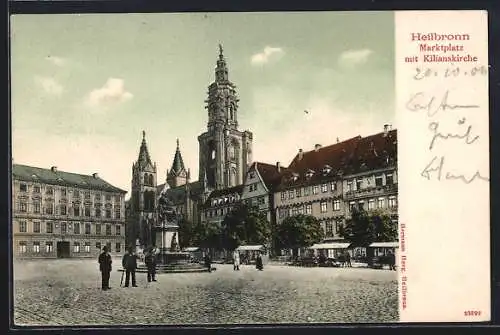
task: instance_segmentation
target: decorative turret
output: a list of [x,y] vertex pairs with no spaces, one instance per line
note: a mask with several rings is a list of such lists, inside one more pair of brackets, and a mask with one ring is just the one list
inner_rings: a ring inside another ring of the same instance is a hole
[[188,172],[185,168],[184,164],[180,150],[179,139],[177,139],[177,145],[175,154],[171,169],[167,171],[167,182],[172,188],[186,184],[188,181]]

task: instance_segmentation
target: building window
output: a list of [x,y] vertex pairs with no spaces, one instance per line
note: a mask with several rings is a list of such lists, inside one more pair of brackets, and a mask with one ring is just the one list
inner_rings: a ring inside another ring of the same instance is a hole
[[336,184],[335,182],[331,182],[330,184],[330,188],[331,192],[334,192],[336,189]]
[[115,197],[115,201],[116,203],[120,203],[121,197],[120,195],[116,195]]
[[340,209],[340,200],[334,200],[333,203],[333,210],[335,211],[339,211]]
[[67,232],[67,224],[64,222],[62,222],[61,225],[61,234],[66,234]]
[[301,197],[302,195],[302,190],[301,188],[297,188],[296,191],[296,197]]
[[95,211],[95,217],[100,218],[101,216],[101,210],[100,208],[96,208]]
[[27,184],[22,183],[19,188],[20,190],[20,192],[27,192]]
[[41,205],[40,202],[37,201],[33,203],[34,213],[38,213],[36,214],[40,213],[41,209]]
[[45,209],[45,213],[49,215],[52,215],[53,213],[53,204],[47,204]]
[[25,241],[20,241],[19,244],[19,253],[23,254],[27,252],[27,246]]
[[96,242],[96,248],[100,250],[101,248],[101,243],[100,242]]
[[85,233],[86,235],[90,235],[91,231],[91,225],[88,223],[86,223],[85,226]]
[[394,180],[392,172],[391,174],[387,174],[386,177],[386,185],[390,185],[394,184]]
[[40,186],[34,186],[33,188],[33,192],[36,193],[41,193],[40,188]]
[[34,222],[33,225],[33,233],[40,233],[41,231],[41,226],[40,222]]
[[53,223],[51,222],[46,222],[46,233],[50,233],[49,234],[53,233]]
[[314,196],[316,193],[317,195],[319,191],[319,187],[318,185],[314,185],[313,188],[313,192]]
[[370,199],[368,202],[368,210],[372,210],[375,209],[375,201],[374,199]]
[[45,249],[46,253],[52,253],[53,251],[53,242],[46,242],[45,245]]
[[90,242],[85,242],[84,245],[84,251],[85,253],[89,253],[90,251]]
[[303,192],[304,196],[308,196],[310,193],[310,188],[311,187],[307,186],[303,188]]
[[27,203],[25,202],[20,202],[19,205],[19,212],[25,213],[26,211],[27,213]]
[[258,204],[261,205],[265,204],[265,198],[266,197],[262,196],[258,198]]
[[326,201],[322,201],[320,204],[320,212],[323,213],[327,212],[327,203]]
[[365,210],[364,209],[364,201],[360,201],[358,204],[358,209],[361,211]]
[[115,227],[116,233],[116,235],[121,235],[121,227],[120,225],[116,225]]
[[95,201],[100,201],[101,200],[101,196],[98,192],[98,194],[95,194]]
[[356,182],[356,190],[360,190],[362,187],[362,181],[361,179],[357,179]]
[[63,215],[67,215],[67,209],[66,205],[61,205],[60,208],[60,214]]
[[90,217],[91,215],[91,211],[90,206],[85,206],[84,211],[85,218],[86,217]]
[[81,223],[78,222],[74,223],[74,234],[80,234],[80,224]]
[[80,251],[80,243],[78,242],[74,242],[73,248],[73,252],[75,253],[79,253]]
[[378,198],[378,208],[384,208],[384,198]]
[[353,191],[353,183],[352,181],[348,181],[347,184],[347,191],[349,192]]
[[100,224],[96,224],[96,235],[100,235],[101,233],[101,226]]
[[375,185],[378,187],[383,186],[383,176],[379,175],[381,176],[376,176],[375,179]]
[[60,191],[61,197],[66,197],[67,193],[66,189],[61,189]]
[[118,253],[121,252],[121,243],[116,243],[115,247],[115,251]]
[[312,204],[307,204],[305,207],[305,214],[307,215],[311,215],[312,213]]
[[47,187],[46,192],[47,195],[53,195],[53,188],[51,187]]
[[281,200],[285,200],[286,198],[286,192],[282,191],[281,194]]
[[118,208],[116,209],[115,210],[115,219],[120,219],[121,213],[120,209]]
[[292,210],[292,216],[293,216],[297,215],[298,211],[297,207],[293,207]]
[[324,194],[325,193],[328,191],[328,185],[326,184],[322,184],[321,186],[321,190]]
[[389,208],[393,208],[397,207],[397,200],[395,196],[392,196],[388,198],[388,206]]
[[331,221],[327,221],[329,222],[326,222],[325,227],[326,228],[325,230],[325,234],[328,238],[329,237],[333,236],[333,225]]
[[112,225],[108,224],[106,226],[106,235],[111,235],[111,226]]
[[299,206],[298,209],[298,214],[304,214],[304,206]]
[[350,211],[352,212],[356,207],[356,203],[354,202],[350,202],[349,207]]
[[40,242],[33,242],[33,252],[36,253],[40,253]]
[[79,190],[74,190],[73,193],[73,198],[77,199],[80,198],[80,194]]
[[107,194],[105,197],[106,202],[107,201],[111,201],[111,195]]
[[107,209],[105,212],[105,217],[107,218],[111,218],[111,210]]
[[90,192],[89,191],[85,191],[84,194],[84,199],[86,200],[90,200],[91,196]]
[[289,199],[293,199],[294,198],[294,194],[295,194],[293,190],[290,190],[289,193]]
[[26,231],[27,233],[27,225],[26,221],[20,221],[19,224],[19,232],[25,233]]
[[75,207],[74,206],[73,211],[74,216],[79,217],[80,215],[80,209],[79,207]]

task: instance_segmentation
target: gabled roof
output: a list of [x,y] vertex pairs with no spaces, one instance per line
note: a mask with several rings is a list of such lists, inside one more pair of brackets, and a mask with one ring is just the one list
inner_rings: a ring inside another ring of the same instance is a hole
[[282,167],[278,170],[276,165],[260,162],[253,162],[248,171],[257,170],[268,190],[272,190],[275,186],[279,184],[281,175],[287,171],[287,167]]
[[36,181],[42,183],[70,187],[75,187],[83,189],[109,191],[107,192],[126,193],[128,192],[126,191],[114,186],[95,175],[86,175],[60,171],[53,169],[47,169],[17,164],[13,164],[12,171],[13,179],[30,182]]
[[[343,176],[351,174],[361,173],[365,171],[376,170],[395,165],[397,161],[397,130],[394,129],[387,132],[383,132],[365,137],[357,136],[335,144],[306,152],[298,153],[293,159],[285,173],[283,173],[277,189],[284,189],[297,186],[320,183],[324,180],[330,180],[339,179]],[[313,174],[308,176],[308,172]],[[323,171],[326,167],[327,171]]]
[[243,192],[244,186],[243,184],[232,187],[223,189],[220,189],[212,191],[205,203],[203,207],[209,207],[211,206],[211,202],[214,198],[218,198],[226,196],[235,195],[241,196],[242,192]]

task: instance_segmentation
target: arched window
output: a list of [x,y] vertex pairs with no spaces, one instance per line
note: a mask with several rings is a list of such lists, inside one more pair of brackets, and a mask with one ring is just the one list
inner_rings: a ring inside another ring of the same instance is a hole
[[236,186],[237,184],[237,173],[235,168],[231,168],[230,173],[230,186]]
[[211,159],[214,160],[215,158],[215,150],[212,150],[211,153]]
[[230,116],[230,120],[233,120],[234,118],[234,113],[232,105],[230,108],[229,106]]
[[154,179],[152,174],[150,174],[149,177],[149,185],[152,186],[154,185]]

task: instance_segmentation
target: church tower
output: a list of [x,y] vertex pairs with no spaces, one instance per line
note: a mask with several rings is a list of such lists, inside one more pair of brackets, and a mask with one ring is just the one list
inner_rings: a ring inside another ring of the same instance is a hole
[[128,243],[134,245],[138,238],[142,246],[148,246],[152,244],[151,228],[156,219],[157,197],[157,172],[156,163],[152,163],[148,150],[145,138],[145,133],[143,130],[143,137],[139,152],[138,160],[132,166],[132,189],[130,202],[131,226],[132,231]]
[[174,158],[171,169],[167,171],[167,182],[170,187],[173,188],[184,185],[188,182],[189,176],[189,172],[185,168],[184,164],[180,150],[179,144],[179,140],[177,138],[177,146]]
[[242,184],[245,175],[252,160],[252,132],[238,130],[238,99],[236,93],[236,86],[229,80],[228,69],[221,44],[219,47],[219,56],[216,63],[215,74],[215,81],[208,86],[208,96],[205,107],[208,111],[207,131],[198,137],[199,145],[199,181],[206,180],[207,187],[214,189],[222,189]]

